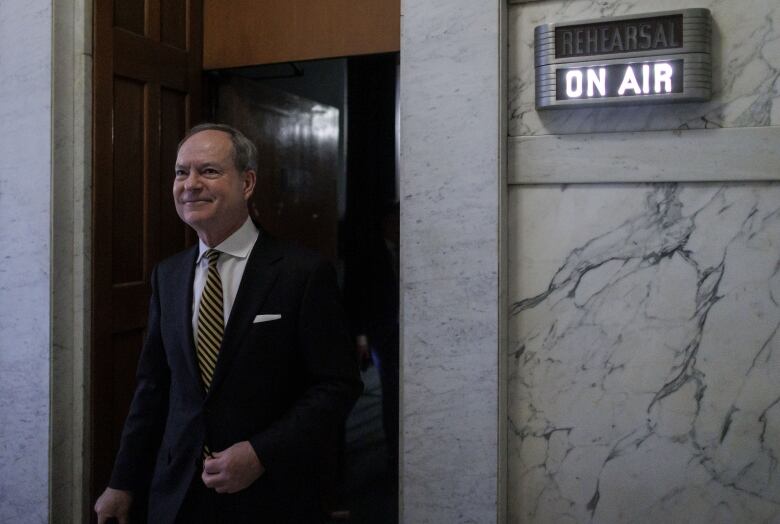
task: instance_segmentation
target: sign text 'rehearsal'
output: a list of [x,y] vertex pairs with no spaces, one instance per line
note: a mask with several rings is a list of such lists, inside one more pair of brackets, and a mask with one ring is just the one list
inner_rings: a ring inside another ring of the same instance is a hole
[[656,17],[611,21],[589,24],[558,27],[555,30],[555,58],[585,57],[597,55],[660,50],[679,48],[683,46],[682,35],[682,14]]

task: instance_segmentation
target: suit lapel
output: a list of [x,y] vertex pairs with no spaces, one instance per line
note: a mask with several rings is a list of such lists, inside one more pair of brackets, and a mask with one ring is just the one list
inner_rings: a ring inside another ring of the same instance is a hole
[[182,297],[172,302],[176,308],[174,315],[176,322],[175,328],[179,331],[175,338],[181,342],[181,349],[188,369],[197,383],[199,389],[203,390],[196,355],[192,327],[193,305],[193,282],[198,251],[198,247],[196,244],[183,254],[184,271],[177,271],[173,278],[173,297]]
[[261,231],[260,236],[256,242],[248,259],[224,333],[221,348],[211,386],[207,396],[211,396],[218,387],[226,375],[235,356],[240,349],[241,343],[252,324],[254,316],[265,301],[277,277],[278,269],[274,264],[284,256],[276,240]]

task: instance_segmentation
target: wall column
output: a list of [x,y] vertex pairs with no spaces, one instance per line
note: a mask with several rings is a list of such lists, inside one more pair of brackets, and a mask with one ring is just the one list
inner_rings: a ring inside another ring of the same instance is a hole
[[499,346],[501,313],[499,275],[503,157],[503,11],[503,0],[404,0],[402,6],[400,95],[401,99],[401,285],[402,384],[401,515],[402,522],[494,522],[499,518],[501,454]]
[[53,137],[51,194],[52,234],[51,325],[52,350],[51,361],[51,385],[50,523],[86,522],[91,512],[88,446],[89,400],[89,325],[91,257],[91,159],[92,7],[91,0],[72,0],[53,3],[53,50],[52,93]]

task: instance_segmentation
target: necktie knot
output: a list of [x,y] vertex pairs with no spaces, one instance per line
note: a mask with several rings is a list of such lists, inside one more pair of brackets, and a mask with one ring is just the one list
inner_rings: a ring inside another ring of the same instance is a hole
[[221,252],[215,249],[208,249],[203,256],[208,259],[209,263],[209,267],[215,266],[221,253]]

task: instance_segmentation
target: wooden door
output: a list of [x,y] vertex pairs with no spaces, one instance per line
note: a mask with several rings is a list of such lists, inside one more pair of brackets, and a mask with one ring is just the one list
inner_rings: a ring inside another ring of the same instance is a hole
[[244,132],[258,146],[258,180],[251,204],[253,217],[268,231],[275,236],[295,241],[326,256],[335,263],[337,255],[338,216],[337,189],[339,142],[339,110],[334,107],[268,87],[257,81],[239,77],[228,77],[217,86],[216,120],[233,125]]
[[90,372],[91,424],[91,498],[93,502],[107,484],[134,386],[136,363],[142,347],[150,292],[149,277],[153,265],[161,259],[185,247],[194,237],[177,218],[171,195],[176,146],[185,131],[200,113],[202,42],[202,0],[94,0],[93,143],[92,331]]

